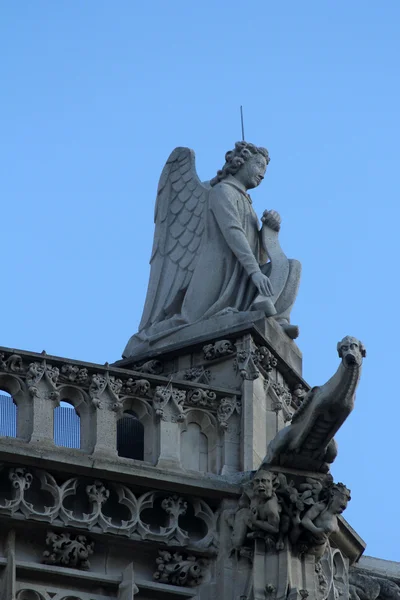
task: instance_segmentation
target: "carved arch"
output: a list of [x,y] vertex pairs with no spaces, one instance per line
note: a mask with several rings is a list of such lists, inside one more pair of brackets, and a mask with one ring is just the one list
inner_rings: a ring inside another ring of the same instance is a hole
[[207,443],[207,467],[206,472],[218,473],[221,467],[222,441],[219,432],[216,418],[208,411],[198,408],[185,410],[185,422],[181,427],[181,462],[184,466],[186,453],[192,451],[189,447],[185,448],[186,441],[185,440],[188,432],[188,428],[191,423],[198,425],[200,433],[205,436]]
[[45,600],[44,596],[35,590],[31,589],[24,589],[17,592],[16,596],[16,600]]
[[157,426],[154,411],[151,405],[144,399],[138,397],[126,396],[121,399],[118,420],[124,417],[124,412],[131,411],[135,413],[139,422],[143,427],[144,438],[143,453],[143,461],[155,464],[158,455],[157,448]]
[[25,384],[18,376],[10,373],[0,373],[0,390],[1,390],[11,395],[16,408],[16,437],[28,441],[32,433],[33,417],[33,408],[32,401]]
[[96,422],[95,415],[96,409],[91,402],[87,393],[79,387],[67,383],[60,385],[58,389],[60,402],[61,401],[67,402],[73,406],[80,419],[80,449],[84,450],[87,452],[92,452],[94,448],[96,439]]
[[348,571],[348,567],[344,558],[340,550],[336,549],[332,549],[332,560],[333,582],[336,591],[339,597],[346,597],[348,594],[349,580]]

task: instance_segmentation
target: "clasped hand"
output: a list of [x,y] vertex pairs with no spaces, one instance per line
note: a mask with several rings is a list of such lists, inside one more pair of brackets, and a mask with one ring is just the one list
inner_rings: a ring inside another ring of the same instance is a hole
[[281,224],[281,218],[278,212],[274,210],[265,210],[261,219],[264,224],[273,230],[277,232],[279,232]]

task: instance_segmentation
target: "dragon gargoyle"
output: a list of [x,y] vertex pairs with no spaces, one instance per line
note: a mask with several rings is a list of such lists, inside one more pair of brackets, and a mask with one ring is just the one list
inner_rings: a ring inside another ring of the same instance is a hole
[[337,454],[337,445],[333,437],[354,408],[355,392],[360,378],[362,361],[366,354],[363,344],[354,337],[346,336],[337,346],[339,356],[342,360],[337,371],[329,381],[322,386],[312,388],[294,414],[291,423],[286,427],[278,432],[274,439],[270,442],[263,464],[279,465],[303,469],[310,471],[329,472],[329,463],[333,462]]

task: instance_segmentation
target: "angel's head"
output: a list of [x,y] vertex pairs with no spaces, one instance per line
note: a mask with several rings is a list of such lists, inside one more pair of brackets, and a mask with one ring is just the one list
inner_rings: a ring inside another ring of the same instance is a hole
[[243,141],[236,143],[234,149],[226,153],[225,158],[225,164],[222,169],[218,171],[216,177],[209,181],[212,187],[224,179],[229,175],[232,175],[242,183],[246,189],[252,189],[256,187],[260,184],[264,177],[267,166],[270,160],[268,150],[262,147],[258,147],[253,144]]

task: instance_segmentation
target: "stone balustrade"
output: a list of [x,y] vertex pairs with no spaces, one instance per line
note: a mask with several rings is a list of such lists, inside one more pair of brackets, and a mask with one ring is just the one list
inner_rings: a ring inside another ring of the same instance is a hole
[[72,404],[80,420],[80,451],[88,455],[118,460],[118,424],[127,414],[134,415],[143,429],[143,462],[153,465],[219,474],[241,470],[240,457],[241,401],[240,392],[187,381],[176,381],[153,373],[136,371],[104,365],[74,361],[58,357],[0,347],[0,390],[10,394],[16,406],[16,437],[31,447],[51,449],[55,447],[54,434],[54,413],[62,401]]

